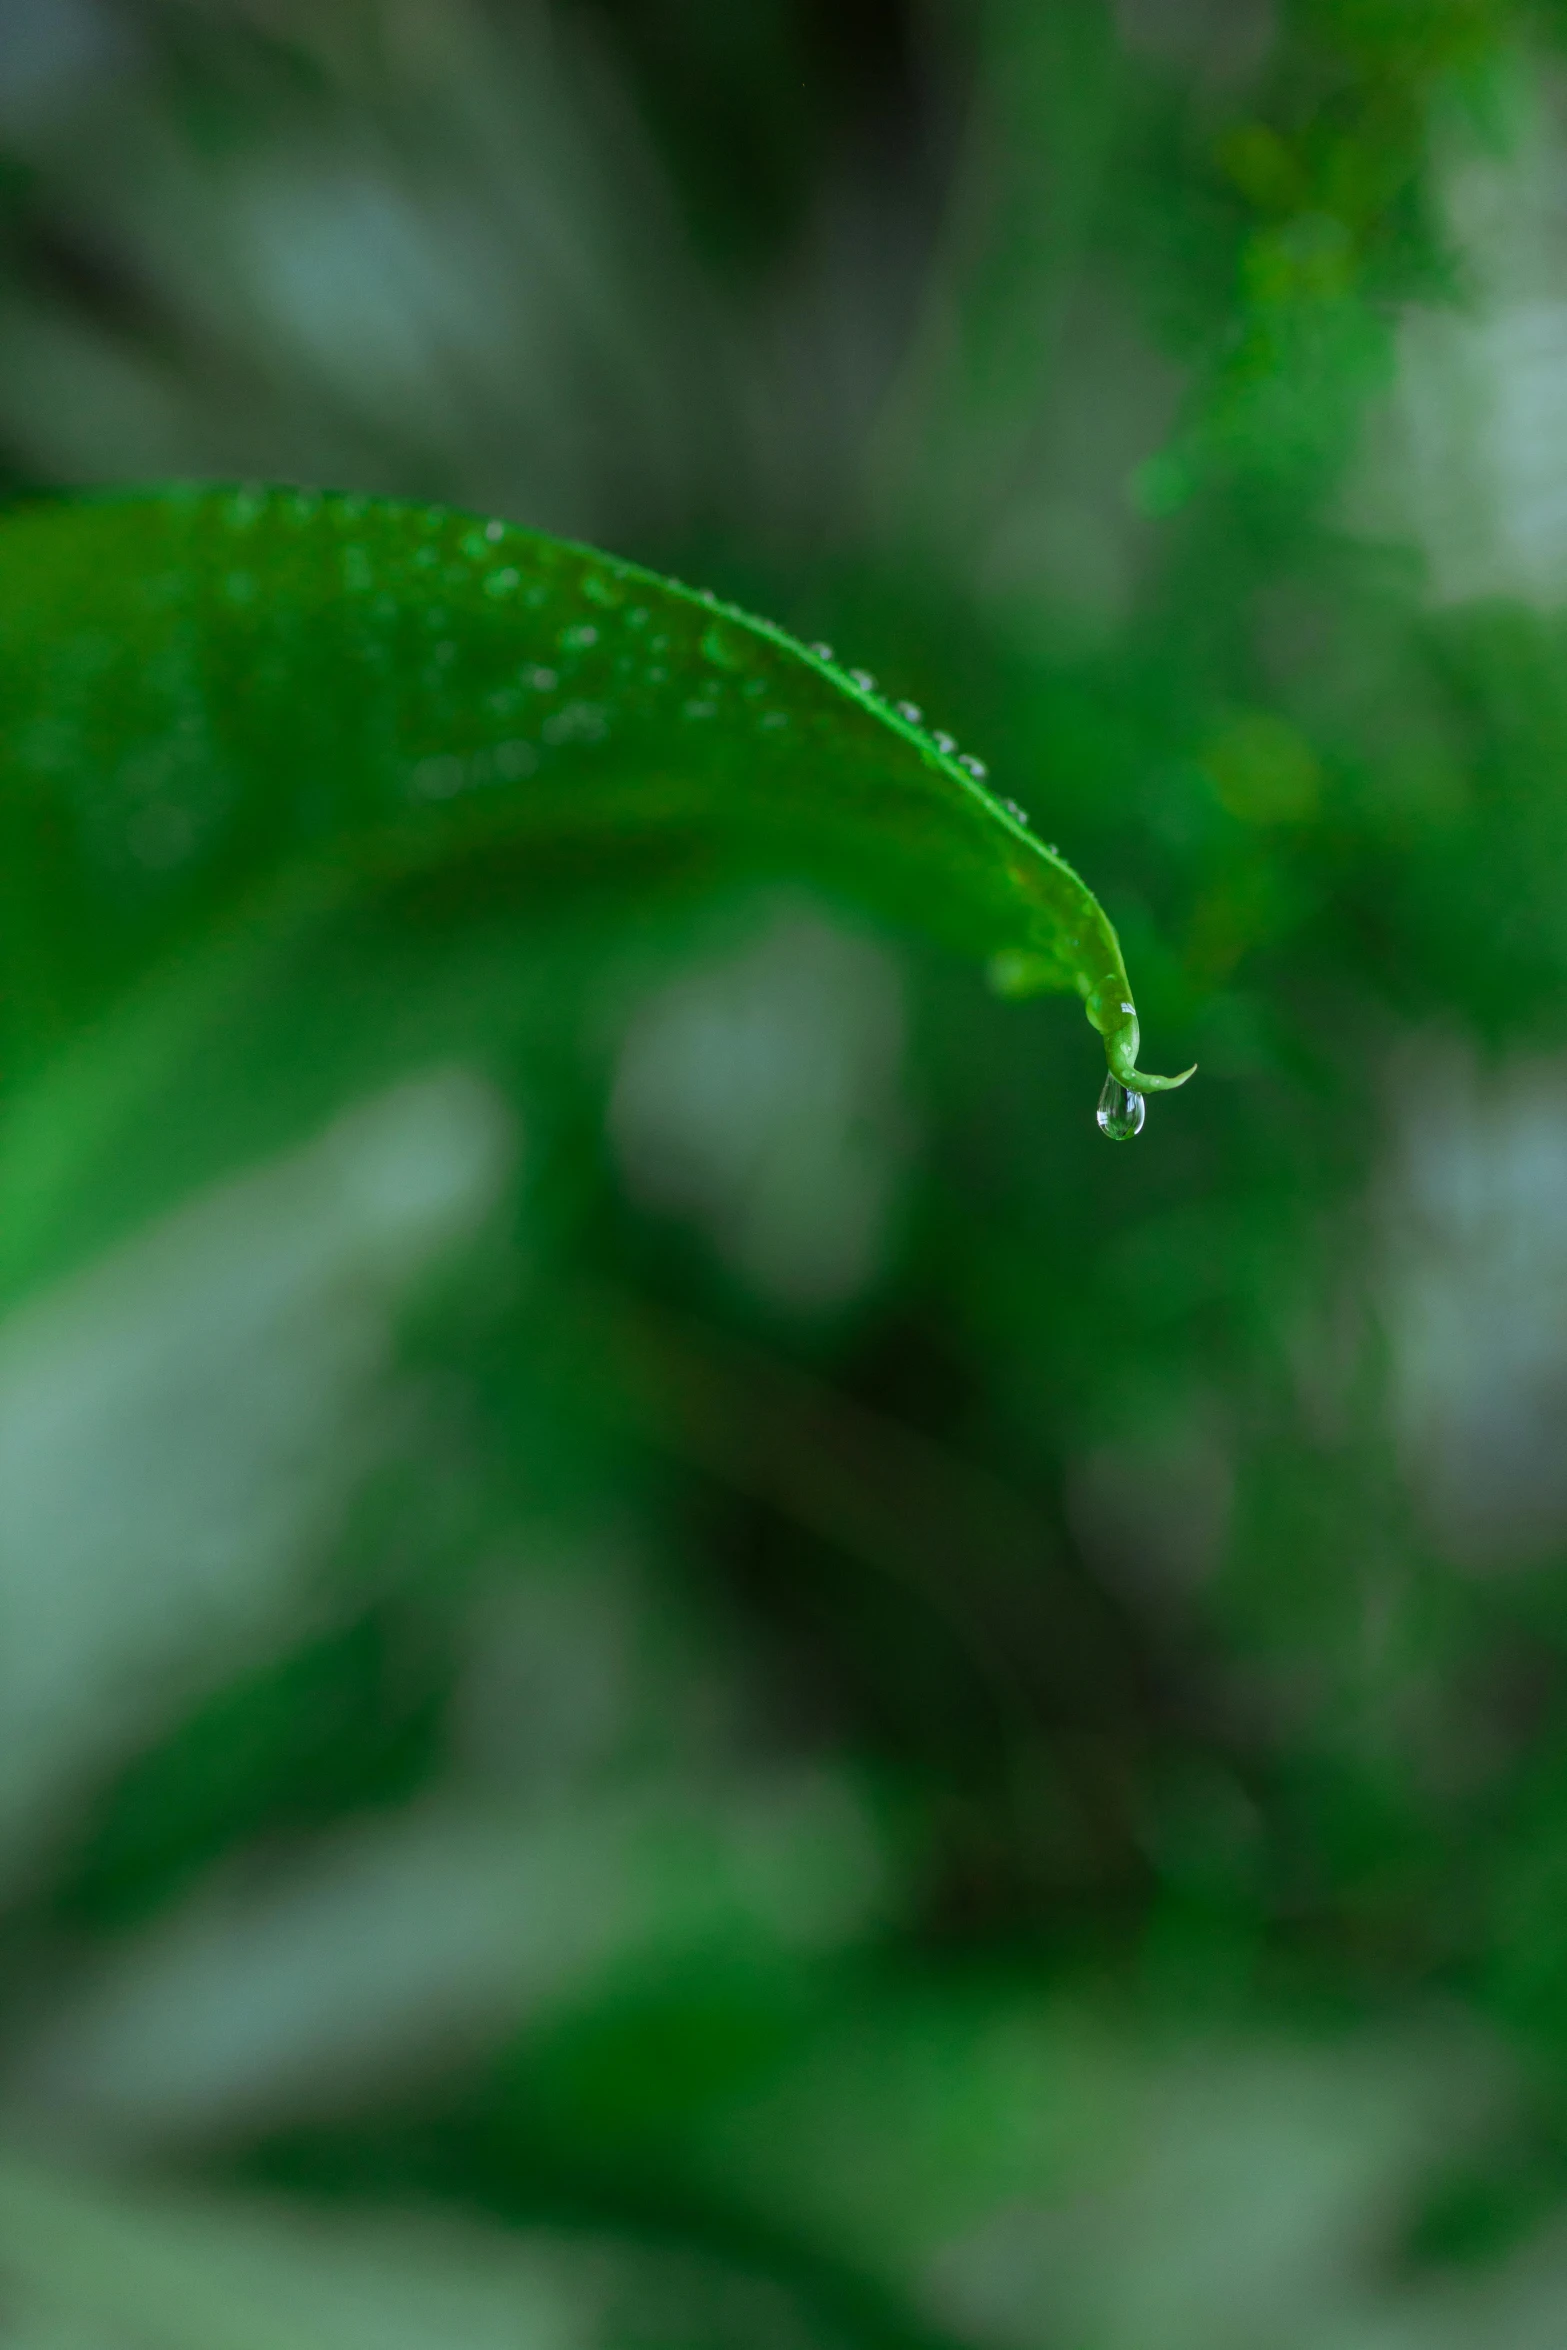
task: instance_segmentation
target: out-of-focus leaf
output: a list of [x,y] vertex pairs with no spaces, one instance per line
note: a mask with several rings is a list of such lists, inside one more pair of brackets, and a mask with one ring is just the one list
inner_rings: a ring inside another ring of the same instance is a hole
[[6,2283],[6,2350],[10,2350],[296,2350],[601,2350],[627,2342],[698,2342],[715,2350],[820,2350],[845,2336],[769,2277],[717,2259],[598,2234],[536,2228],[520,2233],[416,2209],[355,2213],[284,2201],[158,2189],[45,2163],[10,2147],[0,2154],[0,2274]]
[[28,1847],[60,1799],[220,1670],[287,1634],[319,1558],[373,1464],[408,1441],[409,1410],[399,1396],[393,1341],[395,1309],[421,1273],[479,1226],[502,1185],[512,1145],[504,1105],[475,1078],[448,1070],[356,1107],[305,1148],[205,1195],[5,1322],[0,1353],[0,1869]]
[[373,2108],[406,2084],[492,2049],[511,2031],[619,1970],[662,1958],[710,1968],[715,1950],[818,1954],[861,1939],[887,1901],[887,1861],[865,1809],[844,1780],[793,1774],[739,1785],[718,1802],[709,1791],[647,1787],[627,1796],[522,1807],[448,1797],[321,1841],[253,1882],[243,1868],[207,1886],[129,1945],[112,1946],[97,1974],[35,2030],[32,2046],[4,2086],[9,2103],[125,2144],[230,2142],[259,2127]]

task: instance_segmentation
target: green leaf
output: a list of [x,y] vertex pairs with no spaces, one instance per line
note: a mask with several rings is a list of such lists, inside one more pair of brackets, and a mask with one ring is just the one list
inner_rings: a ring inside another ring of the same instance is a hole
[[451,859],[539,855],[573,840],[647,846],[702,868],[797,874],[985,959],[1003,992],[1078,991],[1118,1079],[1142,1091],[1182,1082],[1137,1071],[1138,1022],[1114,929],[1081,878],[918,724],[771,625],[631,565],[523,530],[434,508],[287,491],[178,489],[24,508],[0,524],[0,923],[8,1070],[34,1065],[137,978],[226,917],[253,924],[281,902],[310,907]]

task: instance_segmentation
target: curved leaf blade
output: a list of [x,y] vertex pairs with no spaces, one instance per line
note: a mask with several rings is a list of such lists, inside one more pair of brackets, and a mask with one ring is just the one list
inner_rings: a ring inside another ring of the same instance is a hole
[[292,491],[177,489],[23,508],[0,523],[0,916],[12,1063],[28,1060],[214,916],[281,874],[398,874],[458,855],[570,836],[683,837],[732,865],[798,873],[986,960],[1003,992],[1077,991],[1121,1082],[1145,1091],[1182,1083],[1138,1071],[1139,1024],[1114,928],[1080,877],[922,729],[776,627],[633,565],[535,533],[438,508]]

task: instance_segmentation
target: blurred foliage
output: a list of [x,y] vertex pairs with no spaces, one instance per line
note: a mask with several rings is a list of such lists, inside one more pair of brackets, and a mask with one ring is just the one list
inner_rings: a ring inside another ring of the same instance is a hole
[[1567,1226],[1566,97],[1559,8],[1515,0],[756,0],[142,0],[15,0],[0,18],[0,441],[13,485],[248,476],[435,498],[605,544],[827,639],[975,750],[1107,900],[1152,1034],[1203,1071],[1121,1152],[1093,1130],[1094,1040],[792,887],[719,891],[596,856],[532,886],[501,859],[398,881],[301,937],[216,935],[71,1044],[3,1143],[14,1251],[86,1151],[65,1276],[0,1325],[0,2294],[6,2350],[423,2345],[1355,2346],[1463,2350],[1554,2342],[1567,2283]]

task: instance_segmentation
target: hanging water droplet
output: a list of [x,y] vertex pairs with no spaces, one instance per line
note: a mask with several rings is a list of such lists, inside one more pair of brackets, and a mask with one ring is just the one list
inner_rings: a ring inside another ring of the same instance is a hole
[[831,645],[821,640],[810,645],[808,649],[819,661],[830,662],[834,659],[834,653]]
[[941,754],[949,757],[957,748],[956,739],[949,734],[938,730],[931,735],[934,745]]
[[901,701],[896,706],[897,714],[911,725],[917,725],[921,722],[923,714],[920,707],[909,701]]
[[1024,825],[1028,825],[1030,821],[1027,811],[1015,801],[1008,799],[1001,803],[1017,822]]
[[971,754],[961,754],[958,762],[970,776],[977,780],[984,781],[988,776],[988,769],[984,762]]
[[1145,1096],[1123,1085],[1112,1073],[1107,1076],[1099,1098],[1096,1115],[1098,1125],[1107,1138],[1117,1141],[1131,1139],[1141,1132],[1146,1116]]
[[850,680],[861,692],[869,693],[875,690],[876,680],[872,673],[861,669],[855,669],[848,672]]

